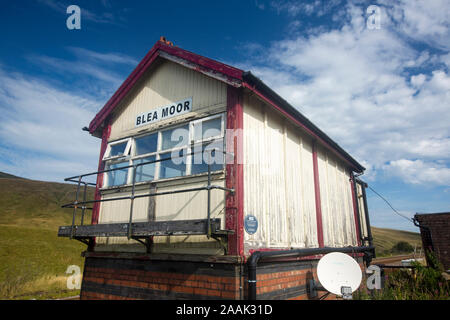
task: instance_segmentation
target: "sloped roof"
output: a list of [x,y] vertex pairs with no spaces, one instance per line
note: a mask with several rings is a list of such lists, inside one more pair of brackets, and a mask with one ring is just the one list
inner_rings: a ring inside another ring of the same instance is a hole
[[243,87],[253,92],[273,107],[300,126],[314,138],[318,140],[326,147],[332,151],[340,158],[344,160],[357,172],[361,172],[366,169],[354,159],[335,142],[303,115],[264,83],[250,72],[246,72],[242,70],[202,56],[174,46],[169,45],[159,40],[146,55],[132,72],[98,113],[90,123],[89,127],[89,131],[93,136],[101,137],[101,128],[103,123],[106,119],[115,109],[126,96],[137,82],[154,62],[159,57],[178,63],[184,66],[217,79],[235,87]]

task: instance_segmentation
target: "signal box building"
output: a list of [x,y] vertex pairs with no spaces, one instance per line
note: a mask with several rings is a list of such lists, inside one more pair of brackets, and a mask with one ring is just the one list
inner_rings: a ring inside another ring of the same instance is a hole
[[[78,183],[77,200],[66,206],[74,209],[73,225],[60,227],[59,236],[80,240],[87,244],[81,299],[307,299],[307,281],[314,279],[317,260],[324,253],[335,251],[347,252],[361,262],[364,256],[370,261],[371,241],[364,182],[354,177],[363,173],[364,168],[335,142],[253,74],[176,47],[163,39],[158,41],[90,123],[88,130],[95,137],[101,139],[98,172],[65,179]],[[95,200],[86,201],[85,190],[91,184],[96,186]],[[85,211],[92,208],[92,220],[90,224],[83,222]],[[96,177],[96,183],[87,182],[91,176]]]

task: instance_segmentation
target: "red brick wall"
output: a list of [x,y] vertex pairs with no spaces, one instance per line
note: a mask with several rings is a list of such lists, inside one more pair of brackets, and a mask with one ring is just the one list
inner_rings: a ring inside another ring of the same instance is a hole
[[196,262],[176,261],[159,261],[107,258],[92,258],[86,258],[81,294],[81,299],[240,299],[240,278],[237,272],[237,265],[225,264],[216,264]]
[[[450,269],[450,213],[439,213],[437,214],[423,214],[414,216],[419,222],[420,226],[425,227],[429,229],[431,233],[431,240],[433,249],[440,262],[441,262],[446,270]],[[424,248],[430,247],[429,246],[428,240],[426,234],[427,231],[421,228],[421,232],[423,245]]]
[[[227,299],[238,300],[247,298],[247,273],[245,263],[213,263],[207,262],[131,259],[112,257],[86,257],[81,293],[81,299],[148,299],[152,300],[161,299]],[[264,300],[309,299],[307,290],[310,279],[317,279],[316,269],[318,260],[300,260],[302,261],[264,262],[257,265],[257,300]],[[327,292],[319,291],[317,297],[321,297]],[[336,295],[330,294],[327,299],[334,299]],[[362,270],[364,267],[361,261]]]
[[[258,265],[257,272],[257,300],[271,299],[290,300],[306,300],[310,299],[308,292],[309,281],[314,280],[318,283],[317,271],[317,266],[318,260],[312,260],[304,261],[279,262],[275,262]],[[364,285],[364,272],[365,268],[361,258],[358,260],[363,273],[363,280],[361,285]],[[327,293],[326,291],[318,291],[315,299],[319,299]],[[336,295],[330,293],[326,299],[336,299]]]

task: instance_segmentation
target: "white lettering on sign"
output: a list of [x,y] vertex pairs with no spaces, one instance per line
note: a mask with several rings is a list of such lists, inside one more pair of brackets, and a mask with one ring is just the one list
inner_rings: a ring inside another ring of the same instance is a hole
[[159,107],[146,113],[137,116],[135,122],[135,126],[138,127],[144,125],[150,124],[173,117],[187,113],[192,111],[192,97],[176,102],[166,106]]

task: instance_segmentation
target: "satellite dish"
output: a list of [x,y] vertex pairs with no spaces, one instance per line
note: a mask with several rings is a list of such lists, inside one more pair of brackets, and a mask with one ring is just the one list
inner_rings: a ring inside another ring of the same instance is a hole
[[362,278],[362,272],[360,266],[353,258],[346,254],[337,252],[333,252],[325,255],[319,261],[317,268],[317,273],[320,284],[328,291],[334,294],[341,295],[342,293],[342,287],[351,288],[351,292],[357,290],[360,285]]

